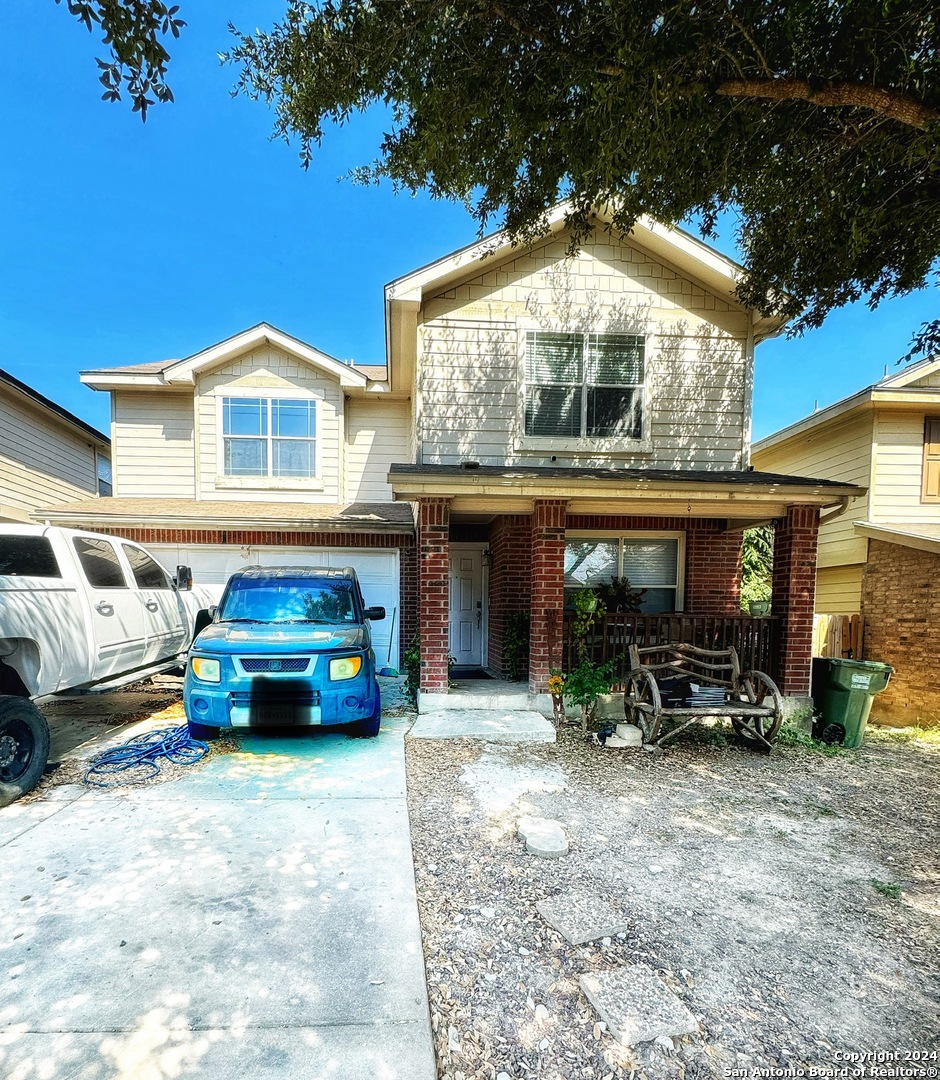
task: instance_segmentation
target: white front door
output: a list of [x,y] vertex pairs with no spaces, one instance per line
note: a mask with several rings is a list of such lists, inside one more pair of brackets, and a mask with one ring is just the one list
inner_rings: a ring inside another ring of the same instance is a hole
[[483,627],[484,623],[483,566],[483,551],[478,548],[460,548],[452,545],[450,560],[450,595],[449,652],[459,666],[482,667]]

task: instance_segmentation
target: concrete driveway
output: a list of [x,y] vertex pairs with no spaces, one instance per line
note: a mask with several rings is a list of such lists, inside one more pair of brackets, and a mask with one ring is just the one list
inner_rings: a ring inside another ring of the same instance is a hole
[[389,718],[376,740],[352,740],[330,731],[286,737],[247,736],[240,752],[216,757],[174,782],[107,793],[64,784],[36,801],[0,809],[0,1076],[7,1080],[217,1078],[221,1080],[435,1080],[406,803],[402,719]]

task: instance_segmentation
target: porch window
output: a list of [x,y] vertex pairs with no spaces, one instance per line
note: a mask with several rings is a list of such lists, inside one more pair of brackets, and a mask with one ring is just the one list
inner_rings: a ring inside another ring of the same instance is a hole
[[642,336],[622,334],[583,334],[534,331],[526,333],[525,379],[525,435],[538,437],[589,438],[611,437],[641,439],[643,431],[643,387],[645,375],[645,340]]
[[312,478],[316,476],[316,402],[308,399],[278,399],[230,397],[222,400],[223,456],[223,472],[225,476]]
[[565,586],[566,602],[572,593],[587,587],[595,588],[609,583],[613,577],[627,576],[633,589],[646,589],[640,610],[650,613],[677,611],[681,604],[682,556],[679,537],[639,536],[635,535],[572,537],[566,541],[565,558]]

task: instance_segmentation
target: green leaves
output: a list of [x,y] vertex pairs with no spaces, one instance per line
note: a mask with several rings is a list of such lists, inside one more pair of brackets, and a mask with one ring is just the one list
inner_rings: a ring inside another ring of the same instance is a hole
[[614,202],[616,228],[627,231],[642,212],[671,223],[698,216],[708,230],[723,210],[735,208],[748,269],[740,296],[763,311],[795,318],[797,329],[818,325],[832,308],[863,296],[871,303],[922,285],[940,253],[940,69],[936,10],[932,0],[845,0],[796,0],[783,6],[766,0],[580,0],[559,5],[541,0],[319,0],[288,0],[285,18],[269,31],[238,35],[227,59],[239,67],[238,89],[275,107],[275,133],[299,141],[302,158],[309,161],[328,121],[344,122],[376,101],[391,105],[394,121],[365,177],[387,176],[403,188],[471,202],[482,229],[497,217],[523,240],[538,235],[545,210],[566,194],[572,199],[571,226],[583,235],[595,205]]
[[111,102],[120,101],[124,88],[131,98],[133,111],[145,122],[148,109],[157,102],[166,103],[175,100],[165,81],[166,68],[170,58],[159,38],[169,35],[176,39],[185,23],[178,15],[179,5],[168,6],[161,0],[66,0],[67,11],[91,32],[97,27],[102,31],[102,43],[110,48],[108,59],[98,58],[99,80],[104,88],[102,99]]

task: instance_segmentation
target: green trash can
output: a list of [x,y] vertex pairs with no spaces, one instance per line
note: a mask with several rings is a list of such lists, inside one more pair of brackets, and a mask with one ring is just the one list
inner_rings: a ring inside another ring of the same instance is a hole
[[829,662],[828,679],[823,695],[822,714],[814,736],[830,743],[841,743],[850,749],[862,745],[866,725],[874,696],[886,688],[894,670],[889,664],[832,658]]

